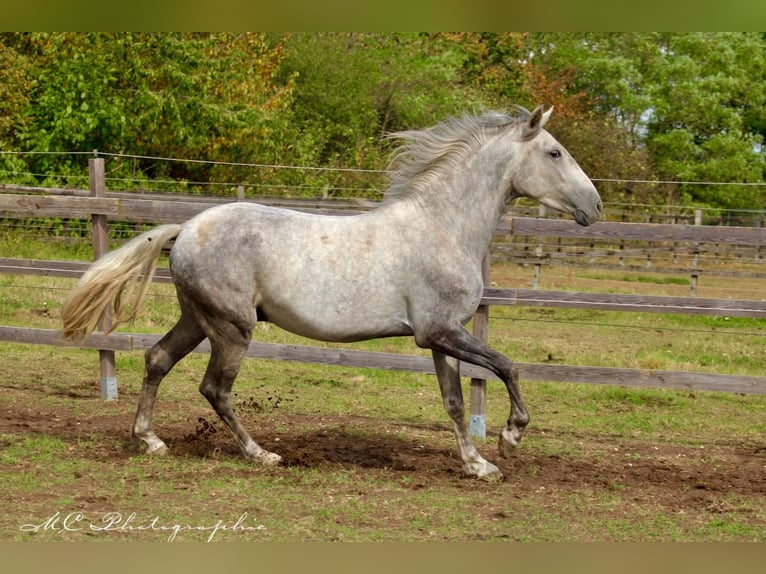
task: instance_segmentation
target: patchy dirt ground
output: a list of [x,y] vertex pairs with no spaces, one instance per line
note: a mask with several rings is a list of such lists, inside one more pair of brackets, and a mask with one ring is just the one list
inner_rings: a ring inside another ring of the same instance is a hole
[[[494,445],[482,444],[480,450],[503,469],[503,493],[517,500],[535,500],[547,505],[585,492],[615,495],[610,515],[629,518],[650,508],[670,516],[723,517],[735,512],[737,524],[763,533],[766,504],[766,442],[728,442],[724,440],[701,447],[651,443],[584,434],[570,437],[575,446],[563,453],[551,453],[545,441],[554,431],[537,427],[530,430],[538,447],[518,449],[511,461],[498,460]],[[385,472],[406,478],[411,489],[469,488],[473,481],[460,480],[460,466],[449,425],[400,424],[364,417],[330,417],[280,413],[261,418],[246,410],[240,412],[259,444],[282,455],[287,466],[323,471],[354,469],[360,473]],[[120,465],[138,454],[129,437],[133,406],[119,409],[124,412],[77,417],[74,412],[6,402],[0,409],[0,435],[7,437],[50,435],[73,445],[84,436],[97,445],[84,456]],[[199,414],[195,429],[186,424],[163,424],[158,431],[170,447],[173,456],[205,459],[211,457],[236,459],[239,455],[228,433],[211,413]],[[511,505],[487,510],[495,520],[510,519]],[[589,513],[603,513],[603,509],[584,504],[578,511],[580,520]],[[77,489],[96,490],[96,485],[84,484],[81,475]],[[2,472],[14,471],[5,464]],[[96,497],[91,502],[97,505],[102,500]],[[33,493],[24,495],[32,502]]]

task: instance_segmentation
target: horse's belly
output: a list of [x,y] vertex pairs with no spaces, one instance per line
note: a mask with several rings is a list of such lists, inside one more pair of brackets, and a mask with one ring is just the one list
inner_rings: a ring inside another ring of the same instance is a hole
[[369,328],[365,326],[356,327],[345,325],[315,325],[302,321],[293,324],[288,321],[275,324],[280,327],[297,335],[308,338],[327,342],[348,343],[380,338],[412,335],[412,330],[402,325],[398,326],[393,326]]
[[286,330],[304,337],[331,342],[350,342],[385,337],[413,335],[412,327],[404,309],[400,309],[396,306],[378,305],[373,309],[367,306],[365,301],[335,301],[324,298],[308,298],[301,301],[263,301],[259,307],[261,317]]

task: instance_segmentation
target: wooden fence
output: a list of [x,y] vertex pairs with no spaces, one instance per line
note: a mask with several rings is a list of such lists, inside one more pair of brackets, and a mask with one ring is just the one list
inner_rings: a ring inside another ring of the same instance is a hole
[[[181,222],[215,204],[234,201],[248,201],[240,189],[237,197],[217,198],[183,195],[106,192],[104,183],[102,159],[92,159],[91,190],[37,188],[25,186],[0,185],[0,217],[87,219],[93,222],[95,251],[103,250],[107,222],[164,223]],[[486,337],[487,307],[497,305],[518,305],[659,313],[679,313],[718,316],[766,318],[766,301],[551,291],[487,287],[473,327]],[[497,230],[498,237],[511,236],[574,238],[623,244],[628,241],[686,243],[696,247],[708,243],[759,248],[766,246],[766,229],[718,226],[612,222],[604,221],[589,227],[580,227],[570,220],[527,217],[513,217],[502,222]],[[517,363],[521,379],[680,389],[691,389],[766,394],[766,377],[603,367]],[[397,354],[252,342],[248,353],[250,357],[430,373],[434,373],[431,358]],[[109,364],[113,365],[113,352],[146,349],[159,340],[158,336],[123,333],[95,334],[78,346],[100,350],[102,367],[102,394],[106,398],[116,398],[116,388],[110,397]],[[9,273],[79,277],[87,266],[84,262],[0,258],[0,273]],[[257,201],[304,211],[352,215],[370,206],[354,201],[259,200]],[[56,330],[0,326],[0,341],[61,346],[66,346]],[[496,377],[481,368],[466,364],[462,370],[464,376],[472,378],[472,418],[483,413],[483,381]],[[167,269],[158,269],[155,281],[170,281]],[[206,341],[196,351],[209,352]]]

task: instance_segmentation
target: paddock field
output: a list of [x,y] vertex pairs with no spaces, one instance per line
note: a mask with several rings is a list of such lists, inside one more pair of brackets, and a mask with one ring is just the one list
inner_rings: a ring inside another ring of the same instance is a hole
[[[156,431],[171,447],[167,457],[145,457],[131,444],[129,434],[142,374],[142,353],[117,353],[119,400],[106,403],[99,398],[98,363],[95,351],[3,343],[0,382],[0,540],[129,541],[200,540],[273,541],[485,540],[534,541],[766,541],[766,396],[715,392],[693,392],[549,382],[520,381],[532,419],[521,446],[508,461],[497,457],[496,436],[508,413],[508,395],[498,382],[488,386],[488,440],[479,442],[478,449],[504,471],[502,482],[484,482],[462,477],[449,419],[442,408],[435,379],[427,375],[247,359],[235,387],[235,408],[258,442],[283,456],[286,464],[271,469],[243,462],[231,438],[196,389],[207,357],[195,354],[182,361],[161,386],[155,418]],[[518,307],[491,309],[490,341],[518,361],[763,375],[766,358],[766,327],[761,320]],[[0,324],[55,328],[60,304],[72,281],[65,278],[1,275]],[[659,275],[569,269],[543,273],[541,287],[671,295],[688,293],[688,286]],[[171,286],[155,284],[147,307],[129,331],[163,333],[175,317]],[[763,298],[761,280],[711,278],[700,284],[700,297]],[[509,265],[493,268],[493,280],[507,287],[528,287],[532,270]],[[369,350],[419,352],[408,340],[391,339],[358,345]],[[264,341],[305,343],[263,324],[254,337]]]

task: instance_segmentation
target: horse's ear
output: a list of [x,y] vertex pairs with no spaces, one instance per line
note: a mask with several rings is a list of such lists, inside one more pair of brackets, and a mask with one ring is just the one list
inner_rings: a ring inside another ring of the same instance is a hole
[[541,105],[536,107],[527,120],[523,130],[523,139],[530,139],[537,135],[538,132],[542,129],[549,119],[553,110],[553,106],[546,112],[543,111],[544,107],[545,106]]
[[540,124],[540,128],[542,128],[546,125],[550,118],[553,112],[554,107],[552,105],[547,111],[542,114],[542,116]]

